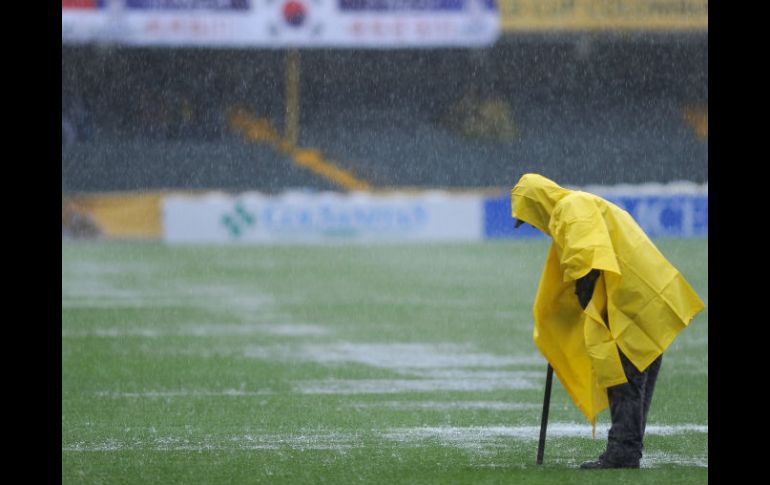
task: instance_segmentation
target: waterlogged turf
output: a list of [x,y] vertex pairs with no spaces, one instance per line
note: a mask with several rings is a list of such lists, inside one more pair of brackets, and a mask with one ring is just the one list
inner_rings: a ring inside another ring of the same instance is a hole
[[[147,484],[587,484],[706,484],[708,471],[708,311],[701,312],[666,353],[651,409],[642,470],[582,471],[576,466],[604,451],[609,411],[600,414],[596,438],[557,380],[554,385],[544,465],[535,464],[546,365],[532,342],[531,307],[548,244],[545,240],[437,245],[175,247],[149,243],[63,243],[62,251],[62,483]],[[659,240],[659,248],[682,272],[708,304],[708,240]]]

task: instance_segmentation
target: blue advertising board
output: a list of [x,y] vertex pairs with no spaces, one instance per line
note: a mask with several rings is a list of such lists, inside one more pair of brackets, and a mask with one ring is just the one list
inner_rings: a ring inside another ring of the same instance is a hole
[[[704,194],[671,195],[662,194],[660,195],[614,195],[604,197],[627,211],[650,237],[708,237],[708,196]],[[514,230],[514,223],[511,213],[510,194],[505,194],[499,197],[485,199],[483,204],[484,212],[484,239],[546,237],[540,231],[526,224]]]

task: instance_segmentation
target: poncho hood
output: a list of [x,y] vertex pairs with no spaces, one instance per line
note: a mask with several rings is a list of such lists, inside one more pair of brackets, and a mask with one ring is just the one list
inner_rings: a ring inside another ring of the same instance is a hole
[[563,188],[554,182],[540,175],[528,173],[523,175],[511,192],[512,210],[512,216],[537,228],[546,234],[550,236],[549,226],[553,211],[557,203],[573,191]]

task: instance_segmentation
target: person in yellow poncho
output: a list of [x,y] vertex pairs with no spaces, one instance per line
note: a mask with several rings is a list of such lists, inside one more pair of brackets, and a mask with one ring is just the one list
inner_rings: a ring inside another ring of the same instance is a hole
[[553,238],[534,302],[534,341],[577,406],[595,428],[596,416],[610,405],[611,423],[606,450],[598,459],[583,463],[580,468],[638,468],[642,453],[646,420],[663,353],[675,338],[705,306],[682,275],[661,253],[628,213],[611,202],[590,193],[562,188],[554,182],[538,174],[524,174],[511,192],[512,214],[517,227],[526,222]]

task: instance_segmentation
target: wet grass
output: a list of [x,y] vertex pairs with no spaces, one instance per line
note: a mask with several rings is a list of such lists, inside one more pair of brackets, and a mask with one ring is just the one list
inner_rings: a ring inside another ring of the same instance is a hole
[[[444,484],[525,483],[598,484],[707,483],[708,433],[677,428],[684,425],[708,426],[708,311],[701,313],[667,352],[649,417],[650,424],[674,431],[647,434],[643,469],[588,472],[575,469],[579,463],[602,452],[609,414],[602,413],[597,438],[556,381],[549,423],[571,425],[577,432],[562,436],[549,435],[544,466],[535,466],[536,432],[516,433],[539,425],[545,364],[532,343],[531,305],[547,249],[545,240],[473,244],[366,246],[303,246],[173,247],[151,243],[65,243],[62,248],[62,483],[135,484]],[[708,303],[708,240],[661,240],[657,245]]]

